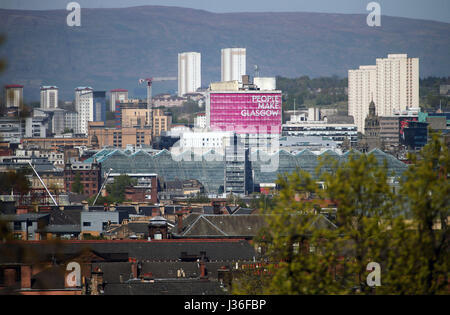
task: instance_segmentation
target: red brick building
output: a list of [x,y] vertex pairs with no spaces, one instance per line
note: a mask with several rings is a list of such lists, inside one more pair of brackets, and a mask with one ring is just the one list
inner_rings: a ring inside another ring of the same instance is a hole
[[64,183],[66,192],[71,192],[74,184],[76,180],[77,174],[79,174],[81,183],[83,187],[83,192],[81,193],[91,196],[96,195],[101,187],[101,165],[95,161],[92,163],[84,163],[80,162],[72,163],[66,163],[64,171]]

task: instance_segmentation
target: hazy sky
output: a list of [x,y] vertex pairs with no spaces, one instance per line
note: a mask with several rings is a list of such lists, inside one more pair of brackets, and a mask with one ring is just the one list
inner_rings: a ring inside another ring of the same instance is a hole
[[[367,14],[366,5],[373,0],[75,0],[80,4],[81,8],[114,8],[144,5],[160,5],[186,7],[205,10],[213,12],[235,12],[282,11],[287,12],[298,11],[313,12],[336,13],[360,13]],[[406,17],[440,21],[450,23],[450,0],[377,0],[381,7],[381,14],[392,16]],[[66,5],[73,0],[0,0],[0,8],[13,9],[27,9],[36,10],[59,9],[65,9]]]

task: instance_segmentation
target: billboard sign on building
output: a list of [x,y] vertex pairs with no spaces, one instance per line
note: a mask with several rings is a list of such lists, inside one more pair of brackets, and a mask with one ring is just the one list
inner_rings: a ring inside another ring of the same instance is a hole
[[211,92],[209,98],[209,120],[210,128],[215,131],[233,131],[239,134],[277,134],[281,133],[282,114],[282,99],[280,91],[268,92],[261,92],[257,91],[253,92],[246,91],[244,92],[233,92],[229,93],[219,92]]

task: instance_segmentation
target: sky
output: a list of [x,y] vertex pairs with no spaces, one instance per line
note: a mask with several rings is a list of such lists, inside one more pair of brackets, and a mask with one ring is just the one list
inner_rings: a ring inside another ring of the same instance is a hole
[[[80,4],[81,8],[115,8],[148,5],[159,5],[185,7],[205,10],[218,13],[231,12],[296,12],[349,13],[369,14],[365,7],[373,0],[75,0]],[[383,15],[431,20],[450,23],[450,0],[376,0],[381,6],[381,15]],[[56,9],[65,9],[67,4],[74,0],[0,0],[0,8],[7,9],[41,10]]]

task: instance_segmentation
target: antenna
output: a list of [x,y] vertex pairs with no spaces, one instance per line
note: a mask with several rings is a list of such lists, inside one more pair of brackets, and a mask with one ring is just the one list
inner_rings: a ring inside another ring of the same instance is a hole
[[296,115],[296,98],[294,98],[294,118]]
[[254,75],[255,77],[259,77],[260,73],[260,69],[258,65],[254,65]]

